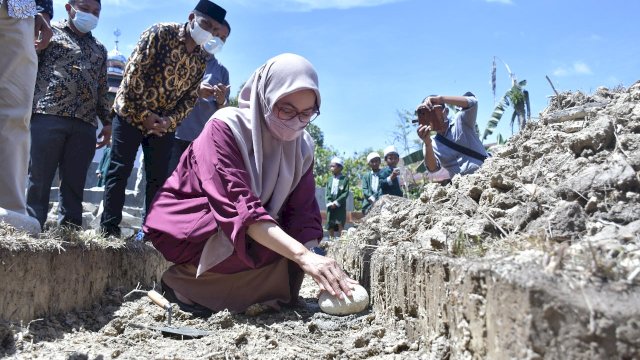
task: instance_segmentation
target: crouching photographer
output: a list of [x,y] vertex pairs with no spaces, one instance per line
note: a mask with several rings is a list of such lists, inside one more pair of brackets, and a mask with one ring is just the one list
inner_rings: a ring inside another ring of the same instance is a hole
[[[436,95],[428,96],[416,109],[419,125],[417,132],[424,145],[423,149],[426,167],[431,174],[443,168],[447,171],[450,179],[457,174],[465,175],[470,174],[478,170],[489,155],[486,151],[476,131],[477,105],[477,99],[470,91],[461,96],[444,96]],[[459,107],[459,111],[450,119],[447,105]],[[434,137],[430,136],[432,131],[437,133]]]

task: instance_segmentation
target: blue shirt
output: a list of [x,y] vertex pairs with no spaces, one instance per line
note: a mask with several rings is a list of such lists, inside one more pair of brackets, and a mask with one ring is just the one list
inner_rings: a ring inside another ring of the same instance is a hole
[[[477,109],[477,101],[475,97],[467,97],[468,102],[468,106],[455,114],[454,118],[448,120],[449,126],[446,132],[443,136],[456,143],[484,155],[488,155],[477,133],[476,127]],[[470,174],[478,170],[483,163],[482,161],[461,153],[452,149],[435,139],[432,139],[432,147],[438,163],[438,171],[441,167],[448,171],[450,178],[457,174]]]
[[[218,109],[215,99],[212,97],[206,99],[198,98],[194,107],[192,110],[176,129],[175,137],[184,141],[192,141],[196,139],[201,132],[205,124]],[[203,81],[215,86],[219,83],[229,86],[229,72],[213,55],[207,63],[204,76]],[[227,102],[229,99],[229,93],[226,94]]]

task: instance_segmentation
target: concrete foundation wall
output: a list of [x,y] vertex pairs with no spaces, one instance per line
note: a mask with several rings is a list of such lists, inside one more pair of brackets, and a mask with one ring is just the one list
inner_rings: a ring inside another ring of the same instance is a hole
[[490,262],[451,258],[430,252],[416,250],[415,244],[401,243],[394,247],[377,247],[372,244],[366,246],[340,242],[330,248],[330,255],[335,257],[351,275],[357,278],[369,288],[373,310],[381,316],[406,322],[410,337],[414,339],[422,338],[423,346],[434,348],[440,347],[443,353],[450,353],[452,359],[488,358],[493,359],[633,359],[640,358],[640,292],[636,289],[615,289],[605,286],[581,285],[565,281],[560,281],[539,271],[506,261]]
[[72,245],[60,243],[60,249],[40,250],[35,251],[31,249],[14,250],[0,249],[0,277],[2,281],[0,296],[0,319],[14,322],[23,321],[27,322],[38,317],[66,312],[75,309],[87,308],[98,302],[108,288],[123,287],[133,289],[139,283],[147,289],[155,282],[157,283],[162,273],[169,265],[159,253],[149,245],[135,244],[119,248],[95,248],[88,249],[84,246]]

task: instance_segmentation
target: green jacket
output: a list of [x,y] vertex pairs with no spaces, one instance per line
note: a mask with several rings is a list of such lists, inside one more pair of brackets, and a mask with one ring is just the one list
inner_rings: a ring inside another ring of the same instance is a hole
[[383,195],[393,195],[401,197],[404,196],[399,182],[399,177],[397,177],[389,183],[387,180],[391,175],[393,170],[391,167],[388,166],[381,170],[378,176],[380,177],[380,183],[381,191]]
[[[368,198],[373,197],[376,201],[382,195],[381,190],[381,185],[383,180],[378,177],[381,171],[379,170],[376,174],[371,171],[367,172],[362,178],[362,188],[364,197],[362,210],[364,214],[368,213],[369,209],[374,204]],[[379,178],[377,190],[372,189],[372,179],[374,176]]]
[[327,225],[339,223],[343,225],[346,221],[346,204],[349,193],[349,186],[348,179],[343,175],[339,175],[338,193],[332,196],[331,192],[333,177],[329,179],[325,191],[325,198],[327,206],[328,205],[336,200],[340,206],[334,209],[327,207]]

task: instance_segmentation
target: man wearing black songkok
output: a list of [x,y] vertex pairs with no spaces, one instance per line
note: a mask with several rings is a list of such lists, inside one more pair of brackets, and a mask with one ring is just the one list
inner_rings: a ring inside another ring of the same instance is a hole
[[162,23],[154,25],[143,33],[126,66],[122,83],[116,97],[113,110],[115,114],[112,125],[112,139],[111,162],[105,178],[104,209],[101,219],[101,229],[105,235],[119,236],[127,182],[133,167],[138,146],[142,145],[147,183],[145,193],[145,211],[168,176],[168,165],[176,126],[183,120],[194,105],[209,55],[201,47],[215,36],[221,37],[226,12],[223,8],[208,0],[201,0],[190,14],[186,24]]

